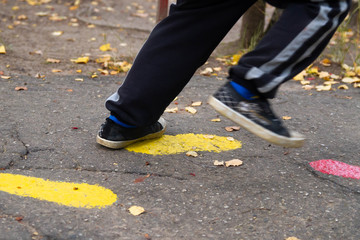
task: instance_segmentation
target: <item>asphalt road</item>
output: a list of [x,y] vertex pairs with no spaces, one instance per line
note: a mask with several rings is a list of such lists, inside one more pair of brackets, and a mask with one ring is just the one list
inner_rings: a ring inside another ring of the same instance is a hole
[[[206,99],[224,82],[210,77],[194,77],[171,107],[178,107],[178,113],[165,113],[164,117],[168,123],[167,135],[173,136],[190,133],[231,137],[242,142],[242,147],[234,150],[216,152],[198,151],[199,157],[187,156],[185,152],[174,154],[151,155],[124,150],[109,150],[95,144],[95,137],[100,125],[108,114],[103,105],[107,96],[117,89],[122,79],[107,77],[92,79],[85,76],[83,82],[74,81],[80,76],[47,77],[45,80],[23,76],[0,80],[0,177],[5,174],[18,175],[59,182],[85,183],[100,186],[110,190],[117,196],[116,202],[100,208],[90,208],[69,206],[61,202],[56,203],[41,199],[44,190],[34,190],[38,195],[21,196],[0,189],[0,239],[151,239],[284,239],[295,237],[302,240],[329,239],[360,239],[360,214],[360,180],[324,174],[313,169],[308,163],[322,159],[331,159],[356,166],[360,165],[359,117],[360,113],[360,95],[357,89],[327,92],[305,91],[297,82],[287,82],[281,89],[273,105],[279,116],[290,116],[285,125],[306,135],[308,139],[304,147],[299,149],[287,149],[269,144],[242,129],[235,132],[226,132],[223,127],[235,125],[219,115],[206,104]],[[241,159],[244,165],[236,167],[213,166],[214,160],[225,161],[236,158]],[[188,113],[184,109],[194,101],[202,101],[195,114]],[[127,211],[133,205],[144,207],[145,212],[137,217]],[[16,86],[27,86],[26,91],[14,91]],[[23,188],[36,188],[35,183]],[[59,189],[50,189],[55,195]],[[220,122],[210,121],[220,117]]]

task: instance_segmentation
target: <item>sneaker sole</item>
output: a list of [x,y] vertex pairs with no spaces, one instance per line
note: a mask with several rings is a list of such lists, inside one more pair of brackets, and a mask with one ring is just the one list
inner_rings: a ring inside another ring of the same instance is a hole
[[154,133],[149,134],[144,136],[143,137],[131,140],[123,141],[113,141],[102,138],[98,135],[97,134],[96,141],[97,143],[108,148],[115,149],[120,149],[125,147],[136,142],[153,139],[161,137],[164,133],[166,129],[166,121],[162,118],[161,117],[158,121],[163,127],[163,128],[161,131]]
[[305,141],[305,137],[299,133],[293,131],[289,131],[291,137],[286,137],[275,133],[257,124],[224,104],[213,96],[210,96],[208,102],[217,112],[243,127],[250,132],[263,139],[271,143],[285,147],[291,148],[295,148],[302,147]]

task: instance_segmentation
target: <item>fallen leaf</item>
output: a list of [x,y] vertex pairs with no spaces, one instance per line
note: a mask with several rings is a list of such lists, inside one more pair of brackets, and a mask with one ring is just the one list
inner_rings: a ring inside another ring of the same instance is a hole
[[307,80],[303,80],[299,82],[303,85],[309,85],[310,83],[311,82]]
[[324,84],[325,85],[330,85],[337,84],[340,82],[336,81],[330,80],[329,81],[325,81]]
[[134,180],[134,183],[139,183],[144,181],[145,179],[150,177],[152,175],[149,174],[143,177],[140,177]]
[[229,141],[234,141],[236,140],[232,137],[227,137],[226,139]]
[[83,82],[85,80],[82,78],[75,78],[75,81],[78,81]]
[[326,80],[329,80],[330,78],[330,74],[328,72],[322,71],[319,73],[319,78]]
[[111,51],[111,47],[109,43],[108,43],[106,44],[105,44],[99,47],[100,50],[104,52],[109,51]]
[[196,175],[194,173],[190,173],[190,175],[195,177]]
[[6,80],[11,78],[11,76],[1,76],[2,79],[6,79]]
[[23,91],[21,90],[25,91],[29,89],[25,86],[17,86],[16,88],[15,86],[15,91]]
[[61,31],[54,31],[54,33],[53,31],[51,35],[54,36],[60,36],[65,32]]
[[316,85],[316,90],[320,92],[321,91],[330,91],[332,86],[330,85],[325,85],[327,86],[321,85],[317,86]]
[[80,57],[76,59],[72,59],[71,61],[76,63],[79,64],[84,64],[88,63],[89,59],[89,57],[85,56],[87,57]]
[[290,237],[285,240],[301,240],[295,237]]
[[338,89],[342,89],[346,90],[349,89],[348,86],[343,84],[343,85],[338,86]]
[[29,52],[30,55],[43,55],[42,51],[41,50],[37,50],[33,52]]
[[188,151],[186,154],[186,156],[193,157],[198,157],[198,153],[194,151]]
[[285,120],[289,120],[293,118],[289,116],[288,116],[283,116],[282,119]]
[[317,67],[312,67],[308,69],[307,72],[308,74],[312,74],[317,75],[319,74],[319,68]]
[[149,234],[145,234],[144,236],[146,240],[151,240],[151,238]]
[[58,73],[63,71],[59,69],[58,69],[54,69],[50,70],[54,73]]
[[61,61],[61,60],[50,58],[46,59],[46,62],[49,63],[60,63]]
[[190,113],[193,114],[194,114],[198,111],[194,108],[192,107],[185,107],[185,110]]
[[214,71],[212,68],[208,67],[206,68],[204,69],[206,70],[201,71],[200,74],[204,76],[210,76]]
[[298,74],[294,77],[293,76],[293,80],[299,81],[303,81],[305,76],[307,75],[306,71],[304,70]]
[[191,106],[196,107],[197,106],[201,106],[202,104],[202,102],[200,101],[196,101],[198,102],[193,102],[191,105]]
[[229,132],[237,131],[240,130],[240,126],[227,126],[229,127],[225,127],[225,130]]
[[316,87],[313,85],[306,85],[301,87],[305,90],[310,90]]
[[145,212],[145,209],[143,207],[137,206],[132,206],[128,209],[129,211],[132,215],[137,216]]
[[360,88],[360,83],[354,83],[353,87],[356,88]]
[[166,108],[165,111],[167,113],[177,113],[178,111],[178,107],[173,107],[175,108]]
[[331,66],[331,60],[330,60],[326,58],[320,61],[320,63],[321,65],[326,66]]
[[220,122],[222,120],[219,118],[214,118],[216,119],[211,119],[211,122]]
[[21,222],[24,218],[24,216],[19,216],[15,218],[16,221]]
[[238,159],[234,159],[232,160],[226,161],[225,164],[226,167],[235,166],[241,166],[243,163],[244,162]]
[[360,78],[356,77],[350,78],[351,77],[346,77],[342,79],[342,82],[347,83],[353,83],[360,82]]
[[216,136],[212,135],[203,135],[204,138],[208,139],[212,139]]
[[0,54],[6,54],[6,50],[4,45],[0,45]]
[[224,161],[221,161],[215,160],[213,164],[216,166],[224,166],[225,165]]

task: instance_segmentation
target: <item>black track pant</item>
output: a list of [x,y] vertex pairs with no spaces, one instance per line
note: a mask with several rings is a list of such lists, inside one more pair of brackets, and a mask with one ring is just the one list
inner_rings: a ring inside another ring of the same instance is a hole
[[[159,23],[152,32],[136,58],[133,65],[121,87],[106,102],[107,109],[121,121],[130,125],[143,126],[156,122],[170,102],[176,97],[188,82],[198,68],[204,64],[212,52],[232,27],[248,8],[257,1],[254,0],[178,0],[176,5],[171,6],[169,16]],[[323,50],[349,10],[350,0],[310,0],[296,1],[286,0],[287,4],[281,17],[254,50],[243,56],[237,66],[230,68],[229,77],[233,80],[266,98],[273,98],[279,85],[293,77],[313,62]]]

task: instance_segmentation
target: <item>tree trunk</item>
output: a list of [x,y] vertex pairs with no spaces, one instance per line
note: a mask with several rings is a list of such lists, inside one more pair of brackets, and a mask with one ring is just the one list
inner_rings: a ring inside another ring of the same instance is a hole
[[240,33],[241,43],[242,41],[241,47],[246,48],[253,47],[261,37],[262,36],[264,31],[265,13],[265,9],[266,5],[264,1],[262,0],[258,0],[243,16],[241,26]]

